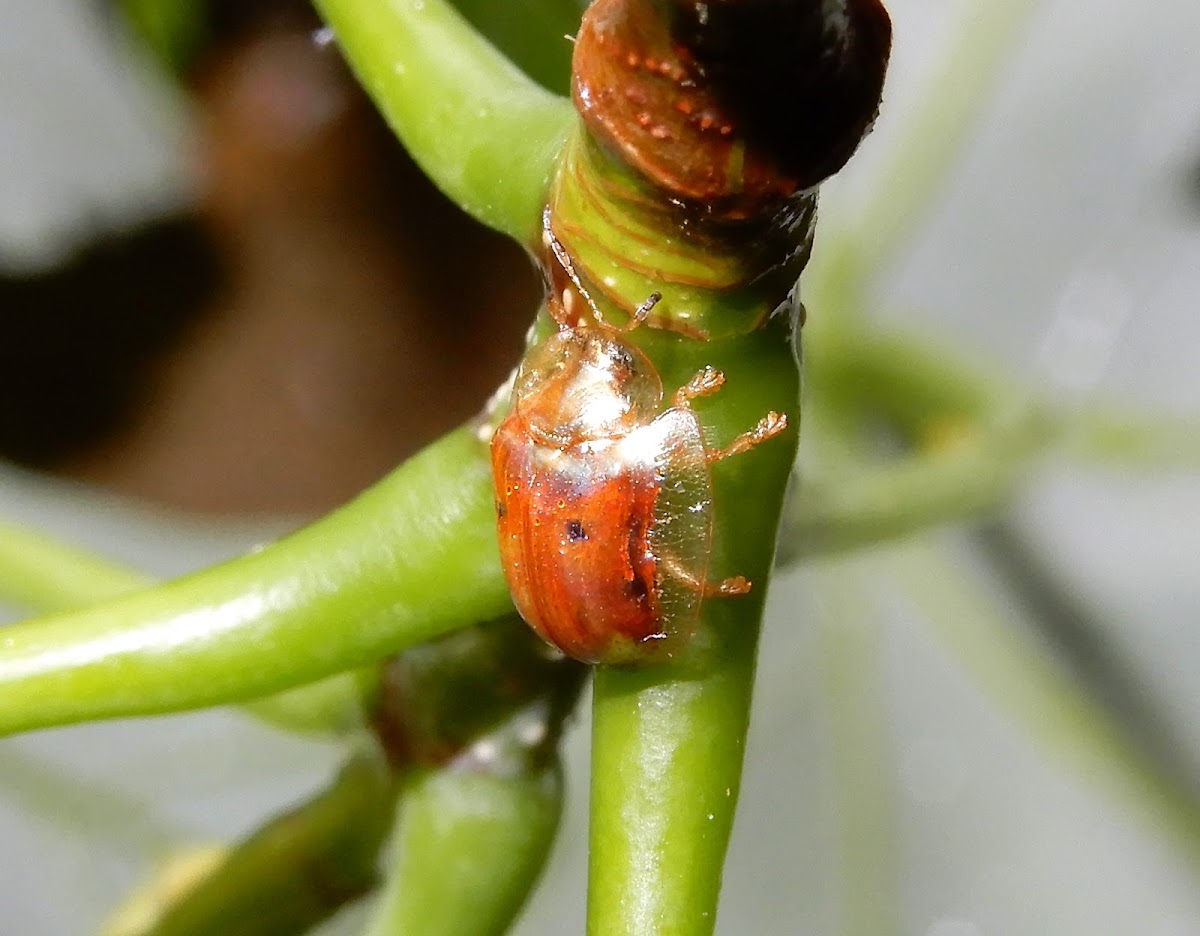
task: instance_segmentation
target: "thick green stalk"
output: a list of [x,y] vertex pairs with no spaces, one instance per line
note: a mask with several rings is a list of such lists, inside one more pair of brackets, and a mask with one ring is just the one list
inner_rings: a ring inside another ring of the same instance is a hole
[[557,767],[514,773],[451,767],[420,773],[407,785],[397,821],[389,879],[365,936],[500,936],[508,931],[540,873],[550,849],[561,811],[561,778]]
[[315,0],[315,5],[335,31],[340,46],[359,79],[410,153],[436,185],[473,217],[529,246],[538,242],[541,212],[560,149],[575,116],[568,101],[544,90],[479,35],[446,0]]
[[723,660],[671,680],[660,670],[602,668],[596,673],[593,730],[588,932],[592,936],[621,933],[633,936],[699,936],[713,932],[725,854],[737,803],[753,679],[756,626],[743,620],[719,620],[709,624],[743,629],[736,639],[725,641]]
[[491,473],[485,446],[468,426],[430,446],[347,506],[259,552],[99,606],[11,626],[0,633],[0,733],[110,717],[152,714],[243,701],[358,667],[457,627],[505,613],[511,605],[500,569],[494,530]]
[[[650,667],[600,667],[594,685],[588,933],[598,936],[620,933],[665,936],[702,936],[713,931],[725,853],[736,807],[755,666],[756,640],[774,552],[776,528],[798,437],[791,433],[713,467],[716,525],[708,579],[742,573],[755,583],[749,596],[707,599],[695,638],[674,661]],[[787,328],[779,322],[743,338],[707,343],[669,342],[674,356],[664,376],[670,382],[702,361],[726,371],[729,383],[701,414],[714,440],[721,442],[771,408],[797,416],[798,372]],[[709,412],[721,422],[708,426]]]

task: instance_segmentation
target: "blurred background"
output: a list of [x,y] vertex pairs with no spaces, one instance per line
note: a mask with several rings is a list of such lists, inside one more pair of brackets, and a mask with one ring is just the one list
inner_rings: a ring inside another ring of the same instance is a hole
[[[10,0],[0,56],[0,515],[167,577],[246,550],[347,499],[420,446],[473,413],[518,357],[539,287],[521,250],[473,226],[431,189],[380,123],[301,3],[215,3],[212,32],[169,70],[101,4],[82,0]],[[1049,458],[1003,517],[780,574],[772,587],[740,815],[725,880],[721,934],[882,933],[948,936],[1099,933],[1200,934],[1200,853],[1180,844],[1153,801],[1057,733],[1025,701],[1022,669],[968,635],[992,622],[1090,686],[1182,786],[1200,790],[1200,481],[1194,473],[1085,467]],[[1009,12],[1029,6],[993,85],[976,92],[974,128],[892,267],[879,271],[872,314],[888,325],[921,326],[1068,408],[1099,398],[1180,416],[1200,411],[1200,5],[1166,0],[1148,12],[1123,0],[1012,0]],[[179,847],[235,838],[323,783],[340,761],[340,749],[278,734],[229,711],[56,730],[0,742],[0,936],[87,934],[156,863]],[[955,78],[938,70],[963,33],[1001,27],[975,0],[890,0],[897,36],[887,96],[875,134],[822,198],[826,224],[864,213],[922,101]],[[524,936],[582,931],[586,849],[587,717],[568,738],[569,804],[551,865],[517,931]],[[354,909],[327,930],[354,932]]]

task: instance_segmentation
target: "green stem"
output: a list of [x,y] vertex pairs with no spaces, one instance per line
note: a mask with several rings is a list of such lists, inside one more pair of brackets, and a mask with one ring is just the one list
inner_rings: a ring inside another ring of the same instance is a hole
[[367,715],[379,689],[379,666],[374,664],[337,674],[281,692],[242,702],[237,707],[243,712],[277,729],[296,734],[345,738],[367,726]]
[[1200,468],[1200,423],[1193,417],[1154,416],[1117,410],[1111,407],[1093,406],[1072,414],[1065,442],[1069,452],[1080,457],[1117,465],[1162,471],[1176,470],[1194,472]]
[[573,45],[571,39],[579,28],[582,5],[578,0],[509,0],[501,5],[489,0],[453,0],[455,6],[465,18],[506,56],[543,87],[563,95],[568,94]]
[[500,773],[452,767],[417,774],[407,786],[397,819],[391,870],[365,936],[398,936],[409,933],[424,936],[500,936],[508,931],[540,873],[550,849],[561,811],[561,777],[557,766],[528,773]]
[[724,659],[701,672],[667,681],[659,670],[599,668],[594,683],[588,934],[594,936],[618,933],[640,936],[703,936],[713,931],[725,854],[737,804],[754,671],[753,627],[724,646]]
[[[1195,468],[1200,462],[1200,433],[1194,420],[1137,414],[1097,406],[1079,411],[1057,411],[1035,402],[1014,386],[917,334],[873,333],[860,322],[849,322],[820,333],[826,338],[810,356],[809,385],[818,407],[809,428],[839,436],[843,454],[835,468],[796,484],[786,512],[779,561],[786,564],[810,556],[847,551],[951,521],[961,521],[998,508],[1023,479],[1033,459],[1053,448],[1066,454],[1163,471]],[[860,424],[887,425],[917,451],[867,465],[851,454],[850,437]],[[931,438],[939,429],[949,434],[940,443]]]
[[[820,331],[822,340],[809,356],[809,387],[816,406],[808,432],[821,453],[822,474],[801,476],[792,491],[786,513],[778,561],[785,564],[814,555],[836,553],[904,536],[940,523],[966,519],[998,507],[1023,478],[1033,460],[1064,434],[1065,424],[1001,378],[916,333],[880,333],[863,320],[853,319]],[[864,460],[863,438],[886,427],[913,453]]]
[[1103,706],[1049,660],[1029,636],[1013,625],[992,598],[958,570],[950,569],[930,545],[911,545],[896,555],[896,575],[924,611],[938,635],[1005,708],[1019,719],[1048,749],[1078,766],[1081,775],[1121,793],[1158,822],[1160,827],[1200,868],[1200,794],[1175,777],[1165,774]]
[[[598,667],[594,684],[588,932],[594,936],[618,933],[702,936],[713,931],[725,854],[737,802],[755,666],[756,644],[786,482],[795,455],[796,435],[713,465],[713,501],[717,508],[708,579],[742,573],[754,582],[749,596],[706,599],[696,635],[673,661],[652,667]],[[729,438],[731,425],[744,426],[771,407],[795,419],[799,377],[787,335],[776,325],[728,342],[678,344],[670,373],[692,373],[698,364],[710,363],[727,373],[729,383],[703,417],[714,441]],[[719,428],[707,425],[707,413],[720,414]]]
[[49,537],[14,525],[0,523],[0,600],[45,613],[75,608],[105,600],[146,587],[153,581],[149,576],[98,556],[86,550],[67,545]]
[[[10,601],[34,612],[51,613],[95,604],[151,585],[152,580],[145,574],[50,537],[12,525],[0,524],[0,600]],[[363,725],[364,704],[375,692],[378,671],[373,667],[339,674],[311,684],[244,703],[241,709],[276,728],[299,733],[343,736]]]
[[1034,405],[1030,394],[942,343],[918,332],[887,332],[874,323],[862,320],[841,323],[821,330],[819,340],[806,346],[806,381],[815,405],[854,408],[876,420],[885,420],[910,441],[916,442],[931,422],[949,419],[982,422]]
[[118,0],[118,7],[132,29],[169,68],[180,72],[191,60],[205,40],[206,18],[204,5],[182,0]]
[[486,447],[467,426],[433,444],[344,508],[261,551],[103,605],[14,625],[0,632],[0,734],[99,718],[160,713],[244,701],[363,665],[466,624],[501,615],[512,607],[500,568],[494,531],[491,471]]
[[444,0],[315,0],[315,5],[333,28],[343,51],[362,84],[419,165],[441,190],[479,221],[530,246],[536,243],[540,233],[540,216],[560,150],[575,116],[569,101],[545,91],[488,43]]
[[484,936],[506,932],[540,873],[552,843],[561,807],[562,786],[557,751],[564,721],[576,702],[586,671],[582,665],[547,653],[545,645],[514,614],[412,649],[388,662],[373,725],[393,762],[408,769],[388,877],[369,930],[372,935],[418,933],[429,936]]
[[1033,412],[1006,425],[982,428],[949,449],[891,459],[877,466],[845,469],[827,479],[802,480],[794,486],[786,511],[778,563],[786,564],[812,556],[843,552],[911,534],[939,524],[969,519],[999,508],[1025,476],[1035,455],[1045,450],[1054,432],[1041,413]]
[[[330,788],[303,805],[273,819],[229,852],[216,868],[144,926],[112,923],[105,936],[269,936],[303,933],[378,884],[377,860],[394,810],[396,785],[379,757],[365,754],[350,761]],[[139,920],[128,907],[122,915]]]

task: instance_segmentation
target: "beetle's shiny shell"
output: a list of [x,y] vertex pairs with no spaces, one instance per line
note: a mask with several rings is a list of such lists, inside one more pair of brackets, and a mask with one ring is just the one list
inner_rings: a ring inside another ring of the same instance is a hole
[[696,416],[686,407],[673,407],[655,416],[662,394],[657,375],[638,350],[607,329],[583,328],[561,330],[531,352],[516,383],[513,409],[494,434],[492,445],[500,551],[505,573],[518,611],[537,633],[571,657],[589,662],[619,662],[646,657],[649,645],[667,653],[694,630],[702,595],[695,583],[704,581],[711,533],[710,490],[703,438]]

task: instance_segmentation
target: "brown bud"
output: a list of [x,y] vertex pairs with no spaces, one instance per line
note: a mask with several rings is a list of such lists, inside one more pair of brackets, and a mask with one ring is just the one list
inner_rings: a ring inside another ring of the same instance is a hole
[[575,46],[573,90],[576,104],[595,137],[673,199],[704,203],[730,217],[747,217],[821,181],[842,167],[869,129],[877,113],[890,46],[891,22],[879,0],[594,0],[585,15]]

